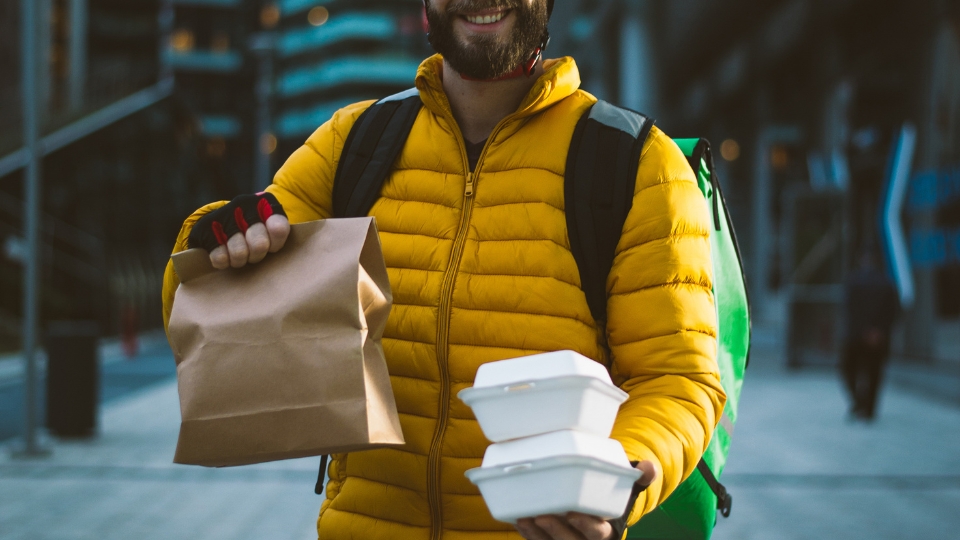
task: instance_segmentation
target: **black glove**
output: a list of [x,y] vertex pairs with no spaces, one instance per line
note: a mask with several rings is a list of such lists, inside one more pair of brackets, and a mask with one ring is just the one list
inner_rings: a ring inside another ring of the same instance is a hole
[[188,248],[202,248],[209,252],[226,243],[235,233],[245,233],[249,226],[266,221],[272,215],[287,216],[282,207],[274,195],[266,192],[253,195],[242,195],[235,198],[226,205],[204,216],[195,225],[188,236]]

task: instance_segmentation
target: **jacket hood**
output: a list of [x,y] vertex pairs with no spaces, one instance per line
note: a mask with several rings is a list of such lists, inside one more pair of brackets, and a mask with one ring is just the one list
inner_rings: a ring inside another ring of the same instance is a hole
[[[572,57],[544,60],[544,72],[538,79],[518,108],[515,114],[515,118],[522,118],[536,114],[572,95],[579,89],[581,82],[578,68]],[[436,54],[423,61],[418,70],[416,84],[425,106],[434,113],[443,116],[452,115],[452,110],[442,85],[443,61],[442,55]]]

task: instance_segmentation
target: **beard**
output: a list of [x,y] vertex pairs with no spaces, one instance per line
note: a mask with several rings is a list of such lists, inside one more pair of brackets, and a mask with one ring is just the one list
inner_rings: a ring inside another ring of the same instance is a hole
[[[546,0],[536,0],[531,4],[524,0],[451,0],[445,12],[440,12],[427,2],[427,17],[430,27],[429,42],[457,72],[466,77],[481,80],[497,79],[510,73],[530,58],[545,36],[549,19]],[[455,35],[454,23],[461,13],[477,12],[488,9],[511,9],[516,17],[514,26],[505,40],[494,34],[478,36],[466,43]]]

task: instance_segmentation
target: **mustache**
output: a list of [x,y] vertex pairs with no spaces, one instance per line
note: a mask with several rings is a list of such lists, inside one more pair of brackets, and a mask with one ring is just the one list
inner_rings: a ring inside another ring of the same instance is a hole
[[505,10],[506,9],[518,9],[522,7],[520,0],[453,0],[448,5],[445,11],[447,15],[452,16],[467,13],[473,13],[486,10],[497,9]]

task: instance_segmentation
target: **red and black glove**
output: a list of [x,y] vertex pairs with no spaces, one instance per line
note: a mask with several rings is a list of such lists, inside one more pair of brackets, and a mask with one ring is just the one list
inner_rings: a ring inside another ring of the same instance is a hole
[[264,192],[253,195],[242,195],[235,198],[226,205],[204,216],[195,225],[188,236],[188,248],[202,248],[209,252],[226,243],[235,233],[246,233],[247,229],[254,224],[264,222],[273,215],[287,216],[274,194]]

